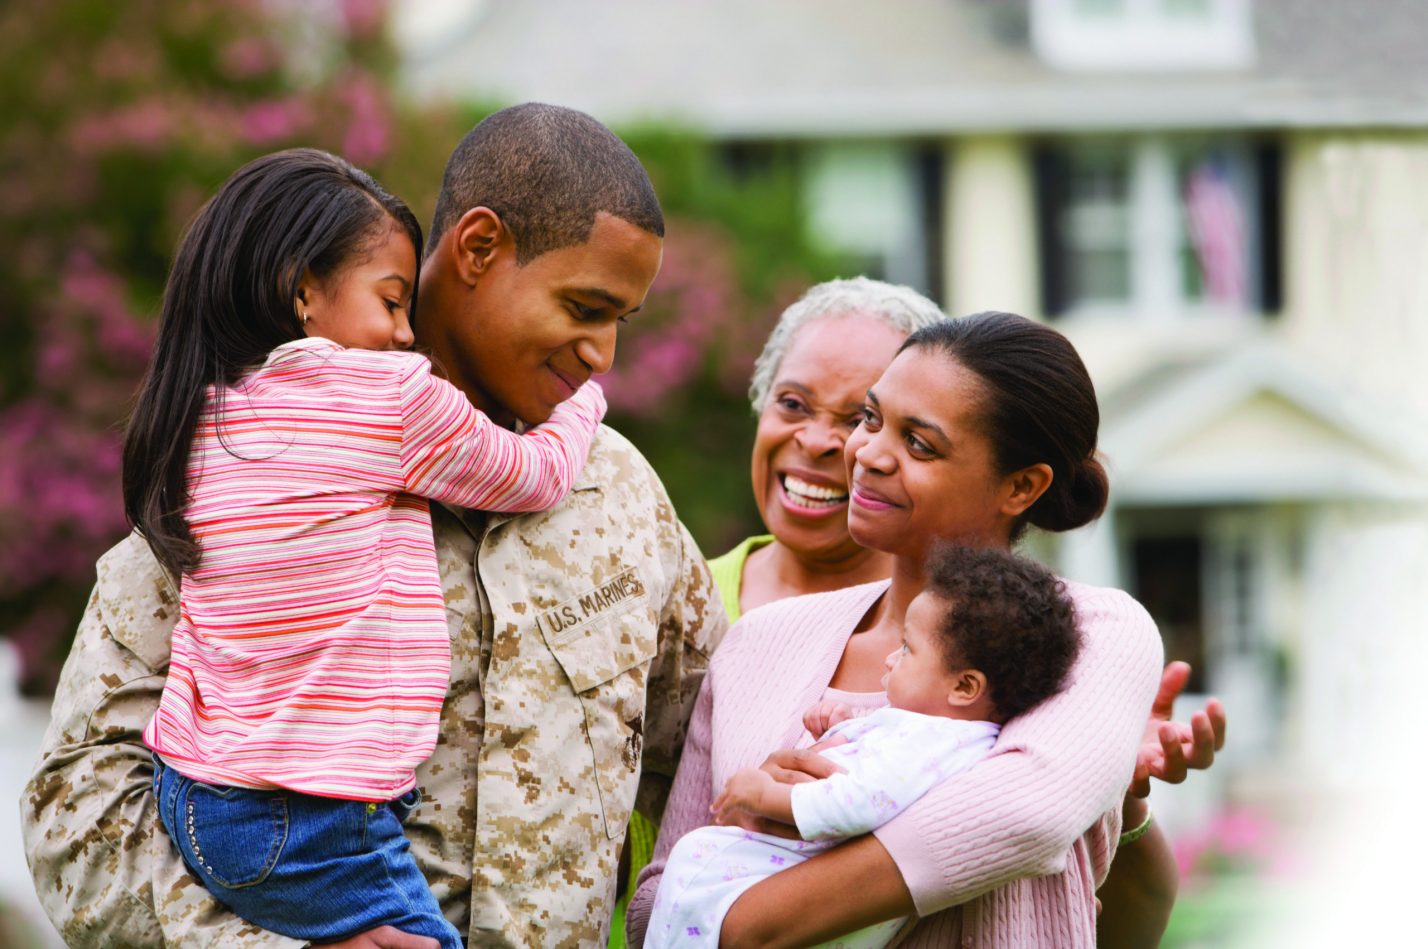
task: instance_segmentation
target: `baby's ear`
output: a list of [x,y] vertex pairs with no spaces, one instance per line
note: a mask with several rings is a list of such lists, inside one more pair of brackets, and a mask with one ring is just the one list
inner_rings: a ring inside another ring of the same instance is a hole
[[965,707],[974,703],[987,693],[988,684],[985,675],[978,670],[972,669],[962,669],[954,673],[952,690],[948,693],[948,704],[955,707]]

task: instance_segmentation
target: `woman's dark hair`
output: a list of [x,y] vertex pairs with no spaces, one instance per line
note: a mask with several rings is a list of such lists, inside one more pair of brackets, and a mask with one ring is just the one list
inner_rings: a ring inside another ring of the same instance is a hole
[[338,157],[316,149],[292,149],[259,158],[236,171],[197,215],[181,241],[165,288],[153,357],[141,386],[124,436],[122,471],[126,516],[147,541],[160,562],[173,573],[191,572],[198,564],[199,548],[183,513],[188,499],[186,476],[192,443],[208,385],[231,385],[262,363],[275,347],[304,336],[295,303],[305,271],[323,281],[368,251],[394,222],[412,241],[414,258],[422,244],[420,227],[407,205],[381,188],[371,176]]
[[990,440],[999,474],[1007,474],[1040,462],[1050,465],[1054,479],[1043,495],[1018,518],[1011,531],[1015,541],[1029,524],[1050,531],[1066,531],[1090,523],[1104,511],[1109,493],[1108,475],[1096,455],[1099,414],[1094,388],[1082,361],[1069,341],[1058,331],[1015,314],[989,311],[933,324],[912,334],[898,351],[922,347],[943,352],[980,378],[986,396],[979,412],[982,432]]
[[1060,691],[1081,647],[1075,609],[1062,582],[1044,567],[1028,559],[998,548],[945,545],[933,549],[927,564],[927,591],[937,597],[948,608],[938,627],[938,646],[946,669],[973,668],[986,675],[991,702],[1001,720],[1018,716]]

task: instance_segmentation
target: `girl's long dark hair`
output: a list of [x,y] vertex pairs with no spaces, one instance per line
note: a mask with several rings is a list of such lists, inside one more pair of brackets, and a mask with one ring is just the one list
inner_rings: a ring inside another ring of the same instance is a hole
[[188,499],[186,476],[195,431],[209,385],[231,385],[262,363],[275,347],[304,336],[295,303],[305,271],[323,281],[382,238],[391,222],[406,232],[415,251],[422,246],[421,229],[407,205],[381,188],[372,177],[341,158],[316,149],[293,149],[259,158],[236,171],[200,211],[180,243],[165,289],[153,358],[138,393],[124,439],[122,472],[125,512],[132,525],[142,534],[161,563],[174,574],[192,571],[199,563],[199,548],[183,513]]

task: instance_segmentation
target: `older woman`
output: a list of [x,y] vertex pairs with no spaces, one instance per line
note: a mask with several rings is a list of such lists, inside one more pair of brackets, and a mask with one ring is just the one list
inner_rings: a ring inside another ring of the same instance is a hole
[[[899,639],[903,611],[921,585],[921,562],[930,543],[949,537],[1005,547],[1029,524],[1061,531],[1091,520],[1105,503],[1106,479],[1094,457],[1097,417],[1093,391],[1078,358],[1060,334],[1016,317],[986,315],[917,332],[868,396],[862,427],[846,446],[854,480],[849,524],[853,541],[877,554],[844,553],[843,561],[869,570],[879,556],[892,579],[773,606],[746,619],[722,646],[700,701],[656,856],[663,856],[682,833],[707,821],[707,806],[727,774],[799,739],[802,705],[829,694],[875,706],[883,659]],[[1053,702],[1009,725],[994,757],[963,780],[951,782],[887,827],[748,891],[724,921],[727,942],[799,944],[838,935],[879,919],[914,913],[933,917],[917,926],[914,942],[938,946],[952,935],[985,945],[1090,944],[1096,936],[1091,894],[1106,873],[1122,817],[1117,802],[1131,776],[1142,728],[1159,678],[1159,645],[1149,618],[1124,594],[1072,585],[1087,646],[1070,688]],[[771,451],[755,489],[787,510],[842,507],[838,480],[813,480]],[[645,873],[631,908],[631,932],[640,935],[663,863],[658,859]],[[803,459],[827,456],[830,439],[800,446]],[[738,600],[751,607],[743,588],[755,574],[746,563]],[[1165,742],[1168,758],[1181,751],[1180,741]],[[1131,798],[1131,821],[1141,813]]]
[[855,544],[847,530],[848,494],[842,447],[860,422],[867,390],[910,334],[945,317],[934,303],[909,288],[858,277],[816,285],[784,312],[757,360],[749,395],[759,418],[751,460],[753,488],[768,535],[753,537],[709,563],[732,621],[752,608],[786,597],[833,590],[887,577],[892,569],[890,556]]
[[[888,577],[892,558],[854,543],[847,531],[848,493],[842,447],[861,420],[866,391],[912,332],[946,318],[936,304],[908,287],[857,277],[816,284],[783,312],[755,365],[749,396],[759,419],[752,454],[752,482],[767,535],[751,537],[709,564],[732,622],[747,610],[786,597],[838,589]],[[631,861],[630,890],[639,871],[649,862],[653,851],[655,828],[638,812],[632,819],[627,840]],[[610,949],[619,949],[624,943],[621,927],[626,900],[622,900],[614,920]]]

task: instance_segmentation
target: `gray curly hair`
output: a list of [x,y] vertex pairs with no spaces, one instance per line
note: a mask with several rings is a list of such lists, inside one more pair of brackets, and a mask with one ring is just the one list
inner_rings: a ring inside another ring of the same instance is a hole
[[776,374],[791,342],[801,328],[817,319],[853,315],[870,316],[907,335],[947,317],[930,299],[910,288],[860,276],[854,278],[830,280],[812,287],[782,313],[755,364],[749,394],[754,414],[759,414],[764,408]]

